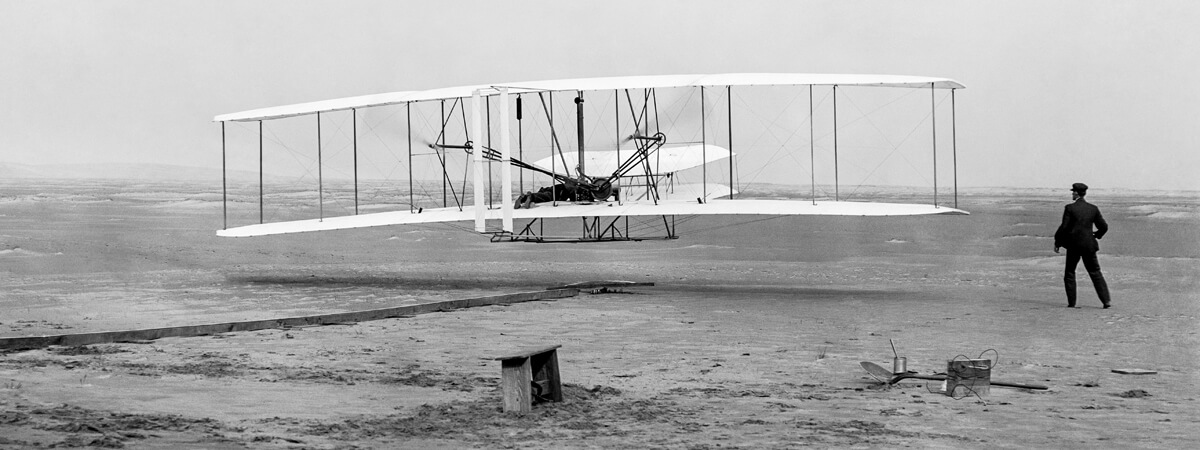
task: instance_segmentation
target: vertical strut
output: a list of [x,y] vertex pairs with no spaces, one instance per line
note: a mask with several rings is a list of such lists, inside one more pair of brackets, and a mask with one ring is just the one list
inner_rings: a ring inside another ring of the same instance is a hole
[[[522,122],[523,116],[521,95],[518,93],[516,104],[516,116],[518,124],[518,148],[519,158],[522,162],[525,160],[523,154],[523,126]],[[518,171],[519,179],[519,191],[522,195],[525,191],[523,181],[524,170]]]
[[[551,134],[551,163],[552,169],[550,173],[557,174],[554,153],[557,142],[554,125],[553,114],[554,116],[553,99],[553,91],[548,92],[549,102],[549,107],[547,113]],[[557,192],[557,181],[552,175],[550,182],[551,183],[552,205],[557,206],[558,197]],[[543,109],[547,109],[545,101],[543,103]],[[539,98],[542,96],[539,92]],[[569,171],[564,171],[569,174]]]
[[413,181],[412,152],[411,113],[411,102],[405,103],[406,109],[406,121],[408,148],[408,168],[410,207],[410,213],[414,211],[415,206],[414,187]]
[[936,131],[936,103],[934,83],[930,82],[931,92],[931,119],[932,141],[933,165],[934,204],[935,209],[938,205],[937,164],[937,149],[936,140],[937,136]]
[[[616,135],[615,148],[616,146],[616,160],[619,165],[622,161],[620,155],[620,148],[622,139],[619,124],[620,120],[619,105],[620,105],[619,90],[614,89],[614,127]],[[621,180],[618,177],[615,181],[616,183],[613,192],[617,194],[616,197],[619,205],[623,200],[620,191]]]
[[[443,186],[443,207],[448,207],[447,196],[447,189],[448,175],[446,171],[445,158],[444,156],[440,154],[440,151],[435,149],[435,153],[439,153],[439,158],[441,165],[443,177],[442,176]],[[443,145],[445,144],[445,125],[446,121],[444,104],[445,100],[444,99],[440,101],[441,107],[441,112],[438,120],[441,122],[441,133],[440,137]]]
[[701,108],[702,160],[702,199],[707,201],[707,168],[706,145],[706,122],[705,99],[705,91],[704,86],[700,86],[700,104]]
[[810,169],[812,196],[812,202],[815,206],[815,156],[814,135],[813,112],[813,87],[810,83],[809,87],[809,98],[810,114],[808,119],[810,123]]
[[264,205],[263,170],[263,124],[262,120],[259,120],[259,170],[260,212],[260,224],[264,223]]
[[838,165],[838,150],[837,115],[837,87],[836,83],[833,87],[833,138],[835,178],[835,202],[840,200],[839,188]]
[[319,215],[319,221],[323,221],[323,183],[322,160],[321,123],[321,114],[319,110],[316,114],[317,122],[317,132],[318,156],[317,160],[318,166]]
[[732,109],[731,86],[727,85],[727,122],[729,137],[729,150],[730,154],[729,161],[729,172],[730,194],[730,199],[734,198],[734,165],[733,141],[732,118]]
[[[485,226],[483,190],[483,171],[485,164],[482,145],[474,145],[473,151],[474,167],[474,187],[475,231],[481,233],[485,231]],[[481,136],[482,118],[481,110],[482,106],[481,92],[477,89],[472,94],[471,134],[477,138]]]
[[225,122],[221,121],[222,143],[222,195],[223,225],[222,229],[227,229],[227,192],[226,169],[226,137]]
[[958,209],[957,196],[957,161],[956,138],[956,117],[955,94],[955,89],[951,89],[952,117],[952,143],[953,165],[954,195],[954,207]]
[[577,97],[575,98],[577,117],[577,139],[578,137],[577,151],[578,155],[577,160],[578,165],[577,170],[578,179],[581,185],[585,183],[586,165],[585,161],[584,110],[584,100],[582,91],[577,91]]
[[500,88],[500,140],[502,191],[501,203],[502,213],[502,231],[509,233],[513,233],[513,196],[511,183],[512,179],[511,174],[510,122],[509,115],[509,93],[507,88]]
[[[657,92],[654,87],[649,90],[651,98],[653,101],[653,108],[655,120],[656,133],[661,131],[661,122],[659,119],[659,111],[657,107]],[[654,170],[656,173],[661,171],[661,154],[656,151],[655,158]],[[656,198],[659,197],[657,186],[655,186],[655,194]],[[647,122],[647,130],[649,125]]]
[[352,107],[352,127],[353,149],[354,186],[355,215],[359,215],[359,203],[358,180],[358,167],[357,124],[357,110]]
[[[491,149],[494,148],[491,141],[490,106],[490,96],[488,97],[484,97],[486,117],[486,135],[487,149]],[[492,160],[487,157],[486,162],[488,177],[488,202],[489,208],[494,207],[493,198],[494,198],[492,172]]]

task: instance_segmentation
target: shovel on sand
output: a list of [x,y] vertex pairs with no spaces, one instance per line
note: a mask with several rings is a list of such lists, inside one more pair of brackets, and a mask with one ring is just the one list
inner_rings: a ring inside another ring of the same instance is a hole
[[[864,361],[860,363],[863,368],[869,372],[872,376],[881,381],[887,380],[886,383],[890,385],[907,378],[938,381],[944,381],[948,378],[944,375],[919,375],[914,372],[907,372],[894,374],[889,370],[881,366],[874,363]],[[992,380],[989,385],[996,386],[1041,390],[1049,389],[1044,385],[1012,383]]]

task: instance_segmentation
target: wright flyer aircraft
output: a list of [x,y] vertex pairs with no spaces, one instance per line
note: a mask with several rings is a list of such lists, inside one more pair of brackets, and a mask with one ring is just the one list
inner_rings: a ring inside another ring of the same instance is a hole
[[[240,237],[398,225],[453,224],[497,242],[596,242],[678,238],[682,219],[708,215],[751,216],[897,216],[967,214],[957,207],[957,152],[953,92],[965,87],[952,79],[914,76],[780,73],[733,73],[729,74],[636,76],[516,82],[386,93],[265,108],[215,116],[222,129],[224,225],[217,236]],[[264,141],[286,148],[292,161],[314,185],[307,218],[286,211],[267,213],[268,200]],[[239,127],[242,166],[253,165],[257,155],[257,183],[242,194],[231,228],[228,161],[231,153],[227,125]],[[917,201],[866,198],[876,184],[903,184]],[[872,113],[905,104],[908,121],[896,128],[874,120]],[[292,149],[278,133],[296,129],[305,149]],[[781,195],[773,183],[803,187],[807,196]],[[374,169],[374,184],[359,180],[363,167]],[[897,93],[871,102],[863,98],[882,90]],[[376,186],[368,203],[361,200],[364,185]],[[856,141],[852,134],[887,135],[895,136]],[[916,174],[906,177],[889,173],[896,167]],[[374,156],[365,156],[368,143],[376,150]],[[325,176],[336,165],[339,177]]]

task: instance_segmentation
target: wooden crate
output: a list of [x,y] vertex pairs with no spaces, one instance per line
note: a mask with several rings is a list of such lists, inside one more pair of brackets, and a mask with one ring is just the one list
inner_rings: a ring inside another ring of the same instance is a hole
[[501,361],[502,373],[503,406],[505,412],[525,413],[530,411],[533,404],[545,401],[562,402],[562,393],[557,356],[557,350],[561,345],[520,350],[494,359]]

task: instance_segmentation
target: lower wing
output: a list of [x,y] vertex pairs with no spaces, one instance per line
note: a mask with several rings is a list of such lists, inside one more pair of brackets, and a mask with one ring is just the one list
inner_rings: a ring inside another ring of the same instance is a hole
[[[963,210],[932,205],[838,201],[806,201],[794,200],[716,199],[702,203],[693,200],[634,201],[616,202],[539,204],[529,209],[517,209],[513,211],[513,219],[546,219],[550,218],[691,215],[814,215],[837,216],[897,216],[951,214],[969,214]],[[251,225],[216,231],[219,237],[245,237],[396,225],[405,225],[468,221],[476,219],[473,207],[426,209],[419,212],[399,211]],[[485,211],[485,219],[502,219],[502,210],[498,207]]]

